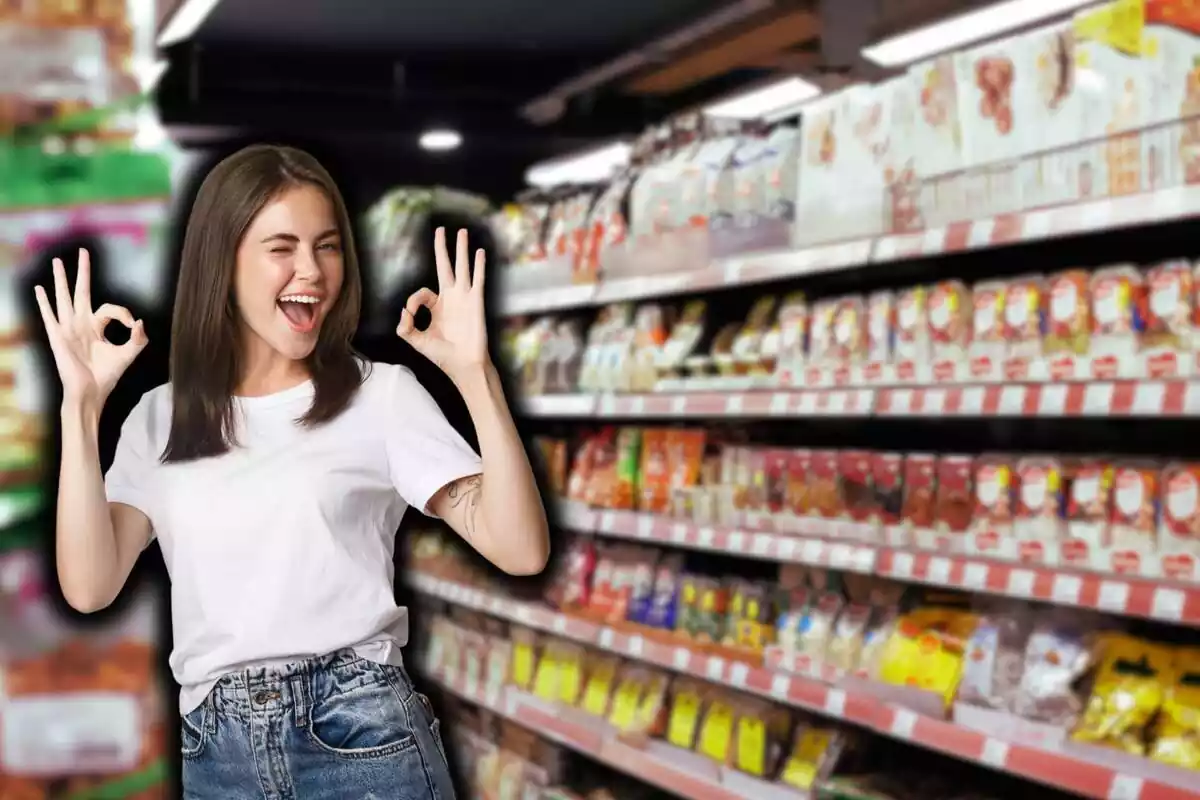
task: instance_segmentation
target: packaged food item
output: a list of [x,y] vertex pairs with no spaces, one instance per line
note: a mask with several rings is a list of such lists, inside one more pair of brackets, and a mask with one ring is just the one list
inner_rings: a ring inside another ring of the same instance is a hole
[[783,299],[777,317],[780,337],[779,352],[776,361],[776,372],[786,384],[801,378],[808,352],[808,339],[809,311],[806,297],[801,293],[791,293]]
[[701,576],[685,576],[683,584],[683,598],[680,621],[684,634],[699,642],[717,643],[724,638],[724,624],[727,617],[729,596],[726,588],[717,580]]
[[892,363],[895,348],[897,311],[895,294],[889,290],[872,293],[867,299],[867,332],[866,361],[871,365],[884,365]]
[[566,610],[583,608],[589,605],[592,577],[596,567],[596,549],[594,541],[589,538],[576,537],[569,542],[566,553],[561,560],[562,568],[556,573],[547,591],[547,600],[555,608]]
[[1110,535],[1114,548],[1146,551],[1155,544],[1159,517],[1159,469],[1151,463],[1127,461],[1114,464],[1112,515],[1110,519]]
[[606,718],[609,714],[620,662],[616,657],[600,653],[592,653],[589,658],[590,669],[587,677],[581,706],[583,710],[594,716]]
[[776,300],[773,295],[758,299],[752,308],[743,327],[739,330],[732,343],[731,348],[736,373],[740,375],[751,375],[761,377],[771,373],[774,369],[769,369],[763,359],[762,348],[763,341],[771,326],[776,311]]
[[1090,277],[1087,271],[1075,269],[1053,274],[1048,280],[1047,291],[1049,295],[1047,329],[1044,346],[1046,354],[1052,356],[1066,355],[1083,356],[1089,353],[1093,325],[1091,317]]
[[966,643],[976,624],[975,615],[953,608],[925,607],[910,612],[898,620],[893,632],[879,657],[879,679],[889,684],[917,688],[940,696],[947,705],[952,701],[962,673]]
[[1179,564],[1178,577],[1190,578],[1192,570],[1189,566],[1200,559],[1200,465],[1193,463],[1172,463],[1165,467],[1162,474],[1162,501],[1158,543],[1158,551],[1163,555],[1168,577],[1176,577],[1174,565]]
[[1170,679],[1166,688],[1148,756],[1157,762],[1192,770],[1200,770],[1200,650],[1193,647],[1176,649],[1174,656]]
[[512,664],[509,672],[512,684],[523,691],[529,691],[532,687],[538,669],[539,651],[539,642],[537,634],[531,630],[519,627],[513,627],[511,635],[513,644],[512,653]]
[[796,727],[790,752],[781,771],[780,781],[786,785],[804,792],[808,792],[827,776],[830,766],[836,761],[842,745],[842,736],[836,729],[812,723],[808,721],[803,721]]
[[938,472],[936,456],[925,454],[908,454],[905,459],[904,474],[904,500],[902,512],[903,522],[911,529],[925,529],[933,527],[937,518]]
[[1017,481],[1012,457],[995,454],[982,456],[976,460],[975,473],[975,503],[973,523],[979,532],[991,533],[997,536],[1004,536],[1012,532],[1016,501]]
[[1000,710],[1011,710],[1021,683],[1026,649],[1030,633],[1030,616],[1028,609],[1016,604],[995,604],[982,613],[968,641],[962,677],[958,692],[958,699],[967,704]]
[[1041,275],[1028,275],[1011,280],[1007,284],[1004,305],[1004,327],[1010,361],[1028,362],[1041,356],[1046,317],[1045,280]]
[[685,678],[677,678],[673,683],[672,688],[671,709],[667,726],[667,740],[671,745],[686,750],[692,750],[695,746],[704,708],[705,699],[710,690],[708,686],[698,681]]
[[1019,489],[1015,525],[1016,532],[1019,538],[1026,541],[1053,542],[1062,538],[1066,531],[1065,509],[1066,503],[1066,492],[1063,463],[1058,459],[1047,457],[1026,457],[1017,462],[1017,474]]
[[843,516],[851,521],[861,523],[867,522],[876,515],[875,495],[872,483],[872,455],[871,451],[848,450],[839,452],[838,471],[842,498],[844,502]]
[[681,582],[684,559],[682,553],[671,553],[660,558],[657,567],[652,597],[645,616],[645,622],[648,626],[665,630],[676,630],[680,600]]
[[771,725],[771,718],[774,712],[771,706],[765,702],[747,697],[740,697],[738,701],[738,715],[735,727],[735,744],[733,750],[733,765],[735,769],[758,778],[766,778],[773,772],[779,756],[779,744]]
[[737,718],[736,702],[726,693],[712,692],[701,723],[697,741],[697,752],[722,765],[732,764],[735,726]]
[[888,453],[876,452],[871,455],[871,484],[874,497],[872,523],[876,525],[892,526],[900,523],[904,502],[904,456],[900,453]]
[[935,517],[938,529],[945,533],[962,534],[970,529],[975,494],[973,483],[973,458],[969,456],[945,455],[939,458],[937,464],[937,488]]
[[638,624],[647,624],[650,608],[654,598],[655,583],[657,578],[657,565],[660,552],[647,548],[630,549],[630,563],[629,572],[630,586],[625,619]]
[[790,513],[796,517],[805,517],[811,513],[813,505],[812,493],[810,489],[810,477],[813,454],[811,450],[803,449],[796,449],[791,452],[788,462],[787,481],[787,506]]
[[810,514],[826,519],[839,519],[845,510],[845,502],[842,496],[839,478],[839,452],[834,450],[812,451],[808,480],[810,507]]
[[888,644],[895,633],[897,624],[901,617],[895,605],[882,605],[874,610],[864,633],[863,644],[859,659],[859,665],[856,674],[875,680],[881,680],[884,658],[888,651]]
[[1120,266],[1102,269],[1093,274],[1091,284],[1093,336],[1092,342],[1093,376],[1097,378],[1116,377],[1128,368],[1127,362],[1138,353],[1140,335],[1145,326],[1145,287],[1141,273],[1133,266]]
[[1172,680],[1172,653],[1168,648],[1122,634],[1108,634],[1099,643],[1100,662],[1091,695],[1072,737],[1075,741],[1112,747],[1136,755],[1145,755],[1151,724],[1161,709],[1166,691]]
[[787,494],[788,490],[788,472],[793,452],[785,449],[768,449],[764,455],[764,465],[766,481],[765,488],[765,512],[773,516],[784,513],[788,506]]
[[896,300],[895,357],[897,369],[897,378],[904,381],[913,380],[917,375],[918,365],[926,365],[932,361],[932,344],[929,320],[928,299],[929,293],[927,287],[912,287],[899,293]]
[[1151,268],[1146,278],[1146,291],[1145,326],[1142,332],[1142,348],[1149,350],[1179,351],[1191,348],[1194,293],[1192,266],[1187,260],[1174,260],[1161,263]]
[[871,615],[871,607],[865,604],[853,604],[845,607],[839,615],[827,647],[825,662],[837,671],[851,673],[859,667],[868,625]]
[[867,337],[867,322],[863,297],[851,296],[840,299],[837,303],[833,320],[832,341],[834,366],[838,369],[844,369],[852,365],[859,365],[865,360]]
[[618,570],[618,552],[611,544],[596,547],[596,560],[591,589],[586,608],[590,616],[600,619],[613,617],[618,603],[619,584],[616,574]]
[[1026,646],[1021,681],[1011,709],[1017,714],[1030,720],[1067,728],[1073,726],[1084,705],[1076,687],[1078,681],[1092,665],[1093,632],[1070,614],[1063,613],[1036,623]]
[[635,508],[635,499],[638,493],[639,475],[639,458],[642,441],[642,430],[635,428],[621,428],[617,434],[616,443],[615,481],[609,503],[609,507],[622,510],[631,510]]
[[1114,468],[1105,459],[1080,459],[1072,467],[1067,506],[1067,528],[1069,537],[1083,544],[1089,549],[1105,547],[1110,544],[1110,522],[1112,518],[1112,496],[1114,480]]
[[670,454],[668,441],[669,431],[665,429],[645,429],[642,433],[639,492],[637,506],[641,511],[657,514],[665,513],[669,505],[671,483]]
[[683,377],[685,362],[695,355],[705,334],[707,321],[707,303],[702,300],[693,300],[686,304],[677,322],[671,327],[670,332],[659,353],[657,363],[658,380]]
[[812,306],[809,321],[808,354],[808,363],[819,368],[828,367],[838,362],[838,354],[835,345],[835,325],[839,304],[837,300],[827,299],[818,301]]
[[834,631],[835,624],[844,605],[844,600],[839,593],[826,591],[817,593],[815,601],[808,605],[800,622],[800,626],[795,638],[797,654],[808,657],[818,663],[824,662]]
[[928,305],[929,328],[931,341],[931,358],[936,363],[945,362],[945,367],[950,369],[941,377],[950,378],[955,377],[954,364],[966,359],[969,347],[972,327],[972,304],[970,292],[961,281],[944,281],[932,287],[929,294]]
[[649,669],[640,665],[626,665],[620,669],[608,716],[609,723],[620,732],[654,735],[658,732],[660,718],[666,711],[665,702],[666,682],[661,676],[657,676]]

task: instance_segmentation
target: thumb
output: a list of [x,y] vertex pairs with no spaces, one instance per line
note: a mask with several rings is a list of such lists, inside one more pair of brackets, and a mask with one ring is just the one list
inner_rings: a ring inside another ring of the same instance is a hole
[[401,310],[401,318],[396,330],[397,335],[403,340],[419,351],[423,349],[427,342],[427,333],[417,329],[415,325],[415,317],[406,309]]

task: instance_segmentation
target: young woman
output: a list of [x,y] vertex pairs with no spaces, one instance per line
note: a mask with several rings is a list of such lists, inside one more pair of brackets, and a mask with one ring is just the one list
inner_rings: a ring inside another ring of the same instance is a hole
[[[157,536],[171,577],[174,647],[169,662],[181,689],[184,795],[197,800],[341,800],[345,798],[449,798],[453,794],[437,720],[402,668],[408,614],[394,602],[393,550],[396,528],[409,505],[440,518],[494,564],[513,575],[538,573],[548,557],[547,521],[535,481],[488,355],[483,302],[484,258],[459,234],[452,260],[441,229],[435,239],[439,293],[423,289],[409,298],[395,332],[444,371],[462,394],[476,429],[481,457],[458,435],[408,369],[359,359],[349,345],[358,321],[361,287],[346,208],[332,179],[312,157],[292,149],[256,145],[219,163],[201,185],[186,229],[171,341],[171,382],[145,394],[123,425],[113,465],[102,475],[97,449],[97,425],[106,399],[123,372],[148,342],[142,323],[120,306],[92,307],[88,255],[82,252],[72,297],[62,262],[54,263],[54,303],[39,286],[36,295],[63,387],[61,469],[57,510],[57,572],[66,600],[83,612],[104,608],[117,596],[141,551]],[[106,342],[104,327],[115,320],[132,331],[124,345]],[[423,305],[433,317],[425,331],[416,329],[413,317]]]

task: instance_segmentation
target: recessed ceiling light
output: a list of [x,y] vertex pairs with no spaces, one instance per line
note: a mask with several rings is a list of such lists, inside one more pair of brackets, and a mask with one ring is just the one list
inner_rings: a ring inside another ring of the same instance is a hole
[[1035,23],[1073,12],[1092,3],[1096,0],[1005,0],[885,39],[862,50],[863,57],[883,67],[899,67],[914,63],[928,57],[960,48]]
[[218,4],[221,0],[184,0],[175,10],[168,20],[166,26],[161,30],[157,39],[157,46],[161,48],[173,45],[192,37]]
[[758,119],[767,118],[784,109],[789,109],[818,96],[822,93],[821,87],[797,77],[790,77],[727,98],[708,105],[702,110],[708,116],[721,118],[744,119]]
[[632,148],[627,142],[616,142],[593,149],[534,165],[526,171],[526,180],[530,185],[542,188],[550,188],[565,184],[581,184],[601,182],[612,179],[617,172],[629,163]]
[[462,143],[462,137],[457,131],[445,129],[427,131],[421,135],[419,142],[420,147],[428,151],[447,151],[457,149]]

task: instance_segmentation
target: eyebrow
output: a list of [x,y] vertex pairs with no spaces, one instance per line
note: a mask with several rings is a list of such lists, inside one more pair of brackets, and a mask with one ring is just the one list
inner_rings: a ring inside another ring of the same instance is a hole
[[[262,239],[261,242],[265,244],[275,241],[280,241],[293,244],[299,244],[300,238],[293,234],[285,233],[276,233]],[[332,228],[323,232],[314,239],[319,242],[329,238],[338,236],[340,233],[337,228]]]

